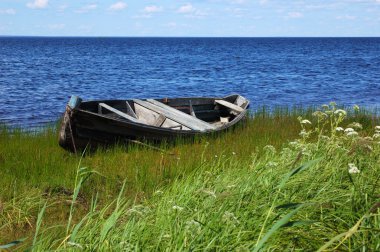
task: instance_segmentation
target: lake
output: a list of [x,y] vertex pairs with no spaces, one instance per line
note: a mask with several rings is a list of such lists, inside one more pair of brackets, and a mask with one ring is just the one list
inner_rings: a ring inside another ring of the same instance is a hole
[[71,94],[78,95],[84,99],[114,99],[195,96],[223,96],[232,93],[239,93],[251,100],[251,110],[266,105],[270,107],[303,105],[301,106],[318,105],[334,101],[342,105],[351,105],[356,104],[372,108],[380,106],[380,38],[73,38],[25,37],[0,37],[0,123],[13,126],[34,127],[56,120],[60,117]]

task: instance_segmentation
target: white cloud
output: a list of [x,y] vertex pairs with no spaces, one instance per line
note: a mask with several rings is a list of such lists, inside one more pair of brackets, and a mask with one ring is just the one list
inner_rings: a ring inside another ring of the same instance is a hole
[[27,7],[33,9],[42,9],[47,7],[49,0],[35,0],[32,2],[27,3]]
[[287,16],[285,17],[290,18],[302,18],[303,16],[304,15],[300,12],[288,12]]
[[152,6],[146,6],[143,11],[143,12],[147,13],[151,13],[160,12],[164,9],[160,6],[150,5]]
[[196,9],[189,3],[186,4],[180,7],[177,11],[179,13],[187,14],[195,12]]
[[119,11],[124,9],[127,8],[127,4],[124,2],[120,1],[118,2],[117,2],[113,4],[109,7],[109,10],[114,11]]
[[98,7],[97,4],[90,4],[85,6],[84,6],[78,10],[74,11],[77,13],[86,13],[92,10],[98,9],[96,8]]
[[17,12],[13,9],[12,8],[8,9],[2,9],[4,10],[0,9],[0,14],[15,15],[16,13]]
[[163,11],[163,7],[159,6],[152,5],[150,6],[146,6],[143,10],[139,11],[141,12],[141,14],[133,16],[132,18],[138,18],[136,19],[143,18],[151,18],[153,13],[157,13]]
[[202,18],[208,15],[209,14],[205,12],[194,7],[189,3],[188,3],[184,5],[183,5],[177,9],[177,13],[183,14],[187,17],[192,18]]

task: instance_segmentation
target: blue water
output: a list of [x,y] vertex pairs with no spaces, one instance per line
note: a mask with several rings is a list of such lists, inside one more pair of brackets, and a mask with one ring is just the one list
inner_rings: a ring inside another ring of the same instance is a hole
[[70,95],[75,94],[85,99],[110,99],[140,97],[221,96],[233,93],[239,93],[251,99],[251,108],[264,105],[272,106],[299,105],[319,105],[332,101],[346,105],[357,104],[369,107],[378,107],[380,103],[380,38],[42,38],[20,37],[0,37],[0,123],[27,127],[43,124],[57,119],[63,111]]

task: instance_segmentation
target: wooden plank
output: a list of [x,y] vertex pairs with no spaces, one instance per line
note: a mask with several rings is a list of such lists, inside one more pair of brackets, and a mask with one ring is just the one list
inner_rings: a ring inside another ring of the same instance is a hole
[[156,125],[157,119],[159,118],[160,114],[146,108],[136,103],[135,102],[134,106],[136,114],[139,120],[143,123],[149,125]]
[[155,123],[155,126],[159,127],[163,124],[166,119],[166,117],[164,115],[160,114]]
[[246,99],[239,95],[238,96],[235,101],[235,104],[240,107],[246,102]]
[[[208,129],[214,129],[214,127],[200,120],[182,112],[174,109],[175,108],[171,108],[177,112],[174,112],[169,109],[165,109],[154,104],[146,101],[138,100],[140,99],[135,99],[134,102],[153,111],[163,115],[168,118],[191,129],[195,130],[204,131]],[[207,124],[207,128],[205,125],[203,124]],[[203,122],[204,123],[199,123],[199,122]]]
[[185,119],[192,124],[193,124],[202,129],[215,129],[215,127],[210,124],[195,117],[178,110],[165,104],[155,100],[151,99],[147,99],[147,103],[148,102],[160,108],[165,111],[168,111],[173,114],[181,118]]
[[174,129],[179,130],[191,130],[191,129],[176,122],[172,120],[167,118],[164,122],[161,127],[164,128]]
[[142,123],[139,120],[127,114],[112,107],[104,103],[99,103],[99,107],[100,106],[120,116],[124,118],[137,123]]
[[138,117],[137,116],[130,105],[128,101],[126,101],[127,113],[133,117],[137,119]]
[[231,109],[232,110],[237,112],[240,113],[244,111],[244,109],[236,105],[231,103],[224,100],[215,100],[216,103]]
[[193,101],[189,100],[190,114],[194,117],[196,117],[192,104],[192,102]]

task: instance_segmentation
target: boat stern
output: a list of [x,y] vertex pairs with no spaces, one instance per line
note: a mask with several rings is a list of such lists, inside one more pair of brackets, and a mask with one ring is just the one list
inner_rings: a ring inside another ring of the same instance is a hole
[[59,144],[62,148],[70,150],[76,152],[75,140],[74,137],[72,124],[72,119],[75,109],[78,108],[82,100],[82,99],[77,96],[72,95],[66,107],[65,113],[64,113],[59,133]]

